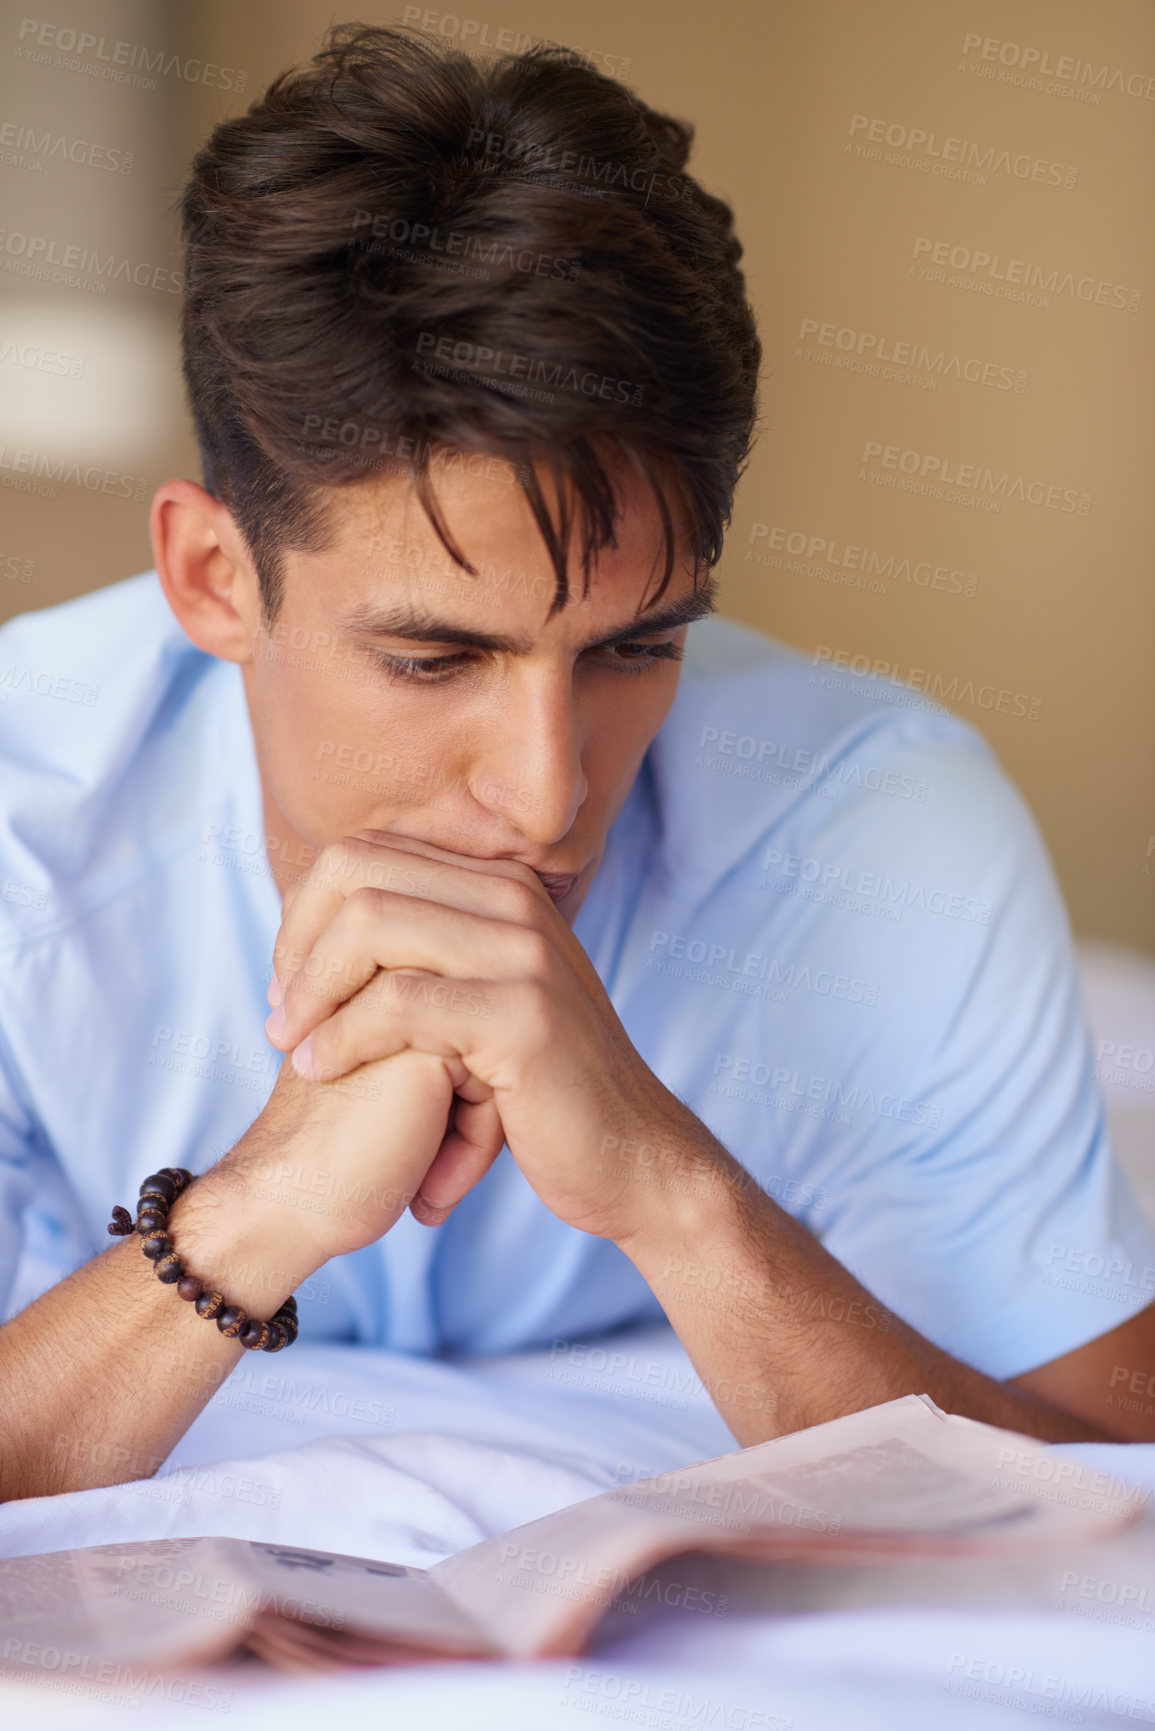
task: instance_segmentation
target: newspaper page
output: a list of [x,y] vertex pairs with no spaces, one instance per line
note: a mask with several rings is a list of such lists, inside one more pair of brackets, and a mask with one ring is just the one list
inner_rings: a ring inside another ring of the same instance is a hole
[[310,1670],[434,1657],[490,1655],[496,1651],[483,1628],[432,1583],[423,1569],[289,1546],[223,1538],[184,1538],[105,1545],[0,1561],[0,1673],[97,1686],[129,1696],[145,1693],[150,1672],[202,1667],[250,1650],[283,1670]]
[[769,1560],[874,1561],[911,1555],[1016,1557],[1061,1543],[1080,1543],[1121,1530],[1141,1512],[1143,1494],[1118,1479],[1087,1498],[1063,1496],[1058,1476],[1064,1466],[1035,1439],[941,1412],[927,1396],[908,1396],[679,1471],[617,1489],[482,1543],[432,1567],[430,1577],[486,1624],[493,1640],[513,1655],[580,1653],[602,1614],[619,1602],[628,1585],[653,1566],[681,1553],[702,1551]]
[[923,1558],[1024,1559],[1059,1544],[1080,1545],[1115,1534],[1139,1516],[1146,1494],[1107,1474],[1093,1475],[1092,1487],[1075,1484],[1080,1466],[1050,1454],[1034,1439],[943,1413],[925,1396],[909,1396],[735,1453],[613,1490],[480,1543],[425,1570],[287,1545],[207,1537],[126,1543],[0,1561],[0,1667],[25,1674],[48,1667],[114,1685],[125,1667],[209,1664],[247,1650],[281,1669],[302,1672],[450,1657],[573,1655],[582,1652],[602,1614],[628,1600],[629,1588],[656,1565],[689,1552],[739,1559],[863,1564]]

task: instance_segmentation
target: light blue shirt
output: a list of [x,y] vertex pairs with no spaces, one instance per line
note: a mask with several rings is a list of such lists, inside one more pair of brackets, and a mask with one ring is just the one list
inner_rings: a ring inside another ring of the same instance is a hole
[[[885,1305],[943,1348],[995,1377],[1012,1376],[1079,1347],[1155,1299],[1155,1245],[1109,1152],[1064,910],[1034,822],[977,732],[906,688],[868,677],[840,677],[751,630],[716,618],[692,626],[678,695],[622,810],[575,928],[640,1055],[747,1167]],[[105,1246],[111,1204],[133,1202],[141,1178],[161,1164],[204,1170],[236,1141],[264,1105],[282,1057],[264,1039],[267,979],[281,909],[264,842],[260,784],[240,670],[191,646],[150,571],[0,629],[0,1304],[6,1317]],[[303,1333],[418,1352],[499,1353],[660,1315],[655,1298],[620,1250],[551,1216],[507,1153],[439,1230],[403,1217],[383,1241],[322,1267],[298,1292]],[[876,1327],[882,1312],[872,1304],[846,1325]]]

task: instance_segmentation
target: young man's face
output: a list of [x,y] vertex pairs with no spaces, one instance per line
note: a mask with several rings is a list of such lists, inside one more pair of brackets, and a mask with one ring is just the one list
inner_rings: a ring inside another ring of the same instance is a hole
[[286,552],[281,610],[244,669],[278,879],[291,882],[325,844],[363,830],[383,830],[474,857],[516,859],[540,873],[562,916],[572,923],[601,860],[607,833],[674,698],[686,619],[710,610],[682,547],[662,600],[637,613],[662,568],[661,520],[649,486],[631,474],[618,480],[623,500],[616,548],[607,549],[593,567],[588,599],[582,600],[580,560],[571,562],[569,605],[546,621],[556,584],[553,567],[522,490],[506,464],[485,458],[433,466],[431,476],[449,533],[479,573],[473,578],[451,560],[404,475],[377,476],[335,494],[335,543],[324,553]]

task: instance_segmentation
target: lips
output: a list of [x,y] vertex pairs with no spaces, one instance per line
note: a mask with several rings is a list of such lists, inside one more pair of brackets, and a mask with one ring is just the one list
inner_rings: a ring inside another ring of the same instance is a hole
[[540,873],[538,875],[551,898],[556,904],[568,893],[574,882],[577,874],[562,876]]

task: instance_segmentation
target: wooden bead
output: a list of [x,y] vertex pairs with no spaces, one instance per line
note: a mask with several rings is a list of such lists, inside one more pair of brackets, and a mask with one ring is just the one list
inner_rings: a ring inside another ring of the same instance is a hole
[[179,1188],[166,1174],[156,1173],[146,1178],[141,1185],[139,1194],[142,1199],[147,1195],[158,1195],[170,1204],[174,1200]]
[[114,1235],[140,1234],[142,1253],[154,1264],[158,1279],[164,1284],[175,1285],[180,1299],[191,1302],[200,1318],[216,1320],[219,1331],[228,1338],[237,1339],[246,1350],[280,1351],[298,1339],[299,1325],[295,1295],[288,1296],[270,1322],[250,1318],[241,1306],[229,1303],[219,1290],[206,1287],[198,1277],[187,1272],[183,1258],[176,1252],[168,1232],[168,1215],[171,1204],[196,1176],[183,1168],[165,1167],[148,1176],[141,1185],[136,1220],[126,1208],[114,1206],[108,1231]]

